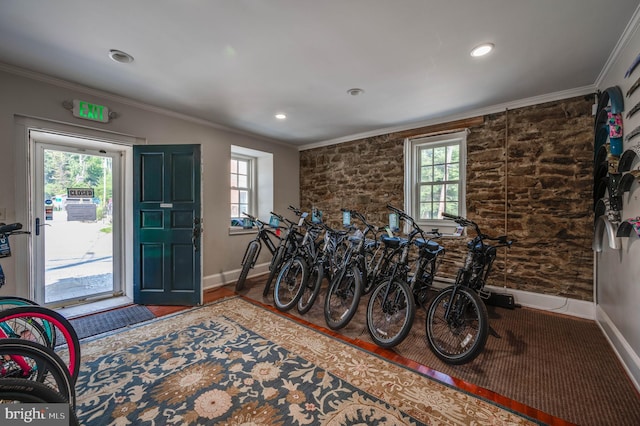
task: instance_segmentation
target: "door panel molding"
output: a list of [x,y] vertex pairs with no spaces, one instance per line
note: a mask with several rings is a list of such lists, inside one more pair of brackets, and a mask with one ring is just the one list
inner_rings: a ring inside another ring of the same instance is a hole
[[201,240],[199,236],[201,209],[201,183],[200,145],[146,145],[134,147],[133,200],[134,254],[134,302],[141,304],[178,305],[196,305],[202,302]]

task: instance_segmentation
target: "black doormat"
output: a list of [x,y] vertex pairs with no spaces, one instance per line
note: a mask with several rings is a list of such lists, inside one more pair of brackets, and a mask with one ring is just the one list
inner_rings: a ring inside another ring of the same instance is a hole
[[146,306],[138,305],[132,305],[127,307],[121,308],[77,318],[70,320],[71,323],[79,338],[81,339],[111,331],[155,318],[155,316]]

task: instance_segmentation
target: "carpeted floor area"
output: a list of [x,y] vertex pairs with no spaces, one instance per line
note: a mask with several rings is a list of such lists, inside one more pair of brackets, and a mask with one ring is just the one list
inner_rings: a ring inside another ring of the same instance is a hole
[[77,384],[77,413],[81,423],[88,426],[138,424],[223,425],[353,425],[357,424],[402,425],[532,425],[541,423],[455,388],[317,331],[240,297],[229,297],[205,306],[170,315],[125,331],[86,341],[82,346],[83,360]]
[[[471,363],[460,366],[446,365],[432,354],[425,340],[425,310],[420,308],[409,337],[392,351],[397,354],[451,376],[492,391],[552,415],[583,426],[622,425],[640,425],[640,397],[596,322],[524,308],[510,309],[489,306],[490,322],[494,332],[489,338],[484,352]],[[365,313],[368,296],[363,296],[355,319],[339,332],[348,337],[371,343],[365,323]],[[326,287],[311,310],[306,315],[300,315],[294,310],[288,312],[319,326],[326,327],[322,308]],[[272,298],[263,299],[263,277],[249,281],[241,294],[257,301],[272,305]]]

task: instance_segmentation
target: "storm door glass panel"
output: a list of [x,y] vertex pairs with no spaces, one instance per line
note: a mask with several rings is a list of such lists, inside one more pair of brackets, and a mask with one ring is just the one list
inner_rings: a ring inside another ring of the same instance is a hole
[[88,155],[80,151],[72,152],[54,149],[43,149],[44,165],[44,226],[40,227],[44,238],[44,257],[45,261],[44,284],[45,305],[61,305],[65,301],[79,301],[114,293],[114,279],[112,214],[115,210],[113,203],[113,160],[112,156]]

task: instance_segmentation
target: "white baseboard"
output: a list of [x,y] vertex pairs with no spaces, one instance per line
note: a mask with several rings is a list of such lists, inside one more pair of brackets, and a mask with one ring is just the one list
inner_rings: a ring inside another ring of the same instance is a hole
[[530,308],[568,315],[586,319],[595,320],[595,304],[592,302],[551,295],[542,294],[506,288],[490,286],[485,286],[487,290],[497,293],[507,293],[513,295],[517,304]]
[[[206,290],[220,287],[236,281],[240,274],[241,269],[237,269],[203,277],[203,289]],[[256,264],[247,277],[254,277],[268,273],[269,262],[257,265]]]
[[[492,286],[486,286],[485,289],[494,293],[504,293],[513,295],[516,303],[525,307],[568,315],[586,319],[595,320],[595,304],[591,302],[551,295],[542,294],[507,288]],[[438,287],[445,287],[453,283],[444,280],[433,284]]]
[[627,341],[601,307],[597,305],[596,310],[596,321],[611,345],[637,390],[640,392],[640,357],[634,351]]

